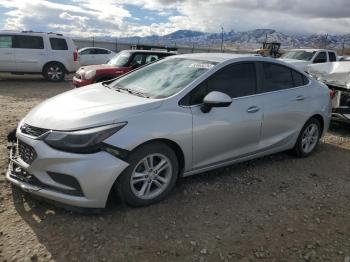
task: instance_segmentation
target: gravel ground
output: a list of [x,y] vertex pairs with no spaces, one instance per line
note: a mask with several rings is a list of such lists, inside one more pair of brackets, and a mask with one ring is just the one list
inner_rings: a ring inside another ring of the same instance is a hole
[[182,261],[350,261],[350,127],[343,125],[333,125],[330,132],[323,140],[314,155],[306,159],[297,159],[285,153],[275,155],[186,178],[180,179],[171,195],[161,203],[145,208],[131,208],[124,206],[112,195],[107,208],[97,215],[84,215],[66,210],[35,199],[16,188],[12,188],[5,180],[5,173],[7,166],[6,135],[31,108],[45,99],[72,88],[70,81],[59,83],[49,83],[37,77],[0,75],[0,93],[1,121],[0,136],[1,142],[0,155],[0,261]]

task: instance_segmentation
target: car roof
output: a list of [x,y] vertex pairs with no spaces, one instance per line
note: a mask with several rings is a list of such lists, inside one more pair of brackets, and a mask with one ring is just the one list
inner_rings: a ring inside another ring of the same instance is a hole
[[121,52],[139,53],[148,53],[152,54],[153,53],[158,54],[162,53],[160,54],[176,54],[173,52],[164,51],[148,50],[136,50],[130,49],[132,50],[122,50]]
[[243,58],[252,58],[250,57],[263,58],[259,55],[255,54],[241,54],[223,53],[194,53],[190,54],[185,54],[177,55],[176,57],[180,58],[191,59],[208,61],[220,63],[224,62],[228,60]]
[[41,36],[45,35],[58,37],[67,38],[67,37],[62,34],[58,33],[50,32],[42,32],[28,31],[24,31],[6,30],[0,30],[0,35],[26,35]]
[[298,48],[300,49],[295,49],[285,50],[288,51],[307,51],[311,52],[324,51],[331,52],[335,52],[334,50],[322,49],[305,48],[304,48]]
[[95,49],[99,49],[111,51],[112,50],[106,49],[108,48],[96,47],[84,47],[78,50],[79,51],[83,51],[87,49],[93,49],[91,48]]

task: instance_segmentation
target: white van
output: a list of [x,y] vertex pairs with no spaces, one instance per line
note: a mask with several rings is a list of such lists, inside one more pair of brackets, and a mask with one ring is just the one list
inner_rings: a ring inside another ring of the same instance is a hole
[[38,73],[42,74],[47,79],[51,81],[60,81],[64,79],[66,73],[73,73],[80,67],[77,50],[72,39],[56,33],[47,33],[27,31],[18,32],[6,31],[0,31],[0,72],[7,72],[21,74],[30,73],[28,74]]

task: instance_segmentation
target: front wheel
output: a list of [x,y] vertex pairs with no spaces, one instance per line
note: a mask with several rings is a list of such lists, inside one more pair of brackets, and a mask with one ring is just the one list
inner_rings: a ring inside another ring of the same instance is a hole
[[153,143],[142,146],[132,153],[128,158],[129,166],[121,175],[116,184],[117,189],[122,201],[131,206],[146,206],[155,203],[159,201],[168,195],[174,186],[178,175],[178,160],[173,150],[165,144],[159,143]]
[[65,77],[65,70],[64,66],[58,63],[52,63],[50,64],[49,64],[44,68],[43,73],[44,76],[47,80],[56,82],[61,81],[63,81]]
[[307,122],[302,129],[300,133],[296,144],[293,151],[294,151],[295,155],[299,157],[306,157],[313,153],[313,152],[318,144],[321,136],[321,129],[319,120],[315,118],[311,118],[311,119],[307,121]]

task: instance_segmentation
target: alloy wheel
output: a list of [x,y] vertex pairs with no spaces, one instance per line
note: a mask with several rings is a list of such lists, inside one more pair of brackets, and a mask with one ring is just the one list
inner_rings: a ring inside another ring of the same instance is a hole
[[304,131],[302,135],[302,142],[301,140],[302,149],[306,154],[310,153],[314,149],[317,144],[319,137],[319,130],[318,126],[314,123],[311,123]]
[[141,199],[152,199],[158,196],[165,191],[171,181],[172,175],[173,170],[171,162],[167,157],[161,154],[151,154],[140,160],[134,169],[131,175],[130,183],[131,189],[134,195]]
[[62,79],[62,77],[64,73],[61,67],[57,66],[50,66],[48,69],[47,76],[48,74],[49,79],[54,80],[58,80]]

